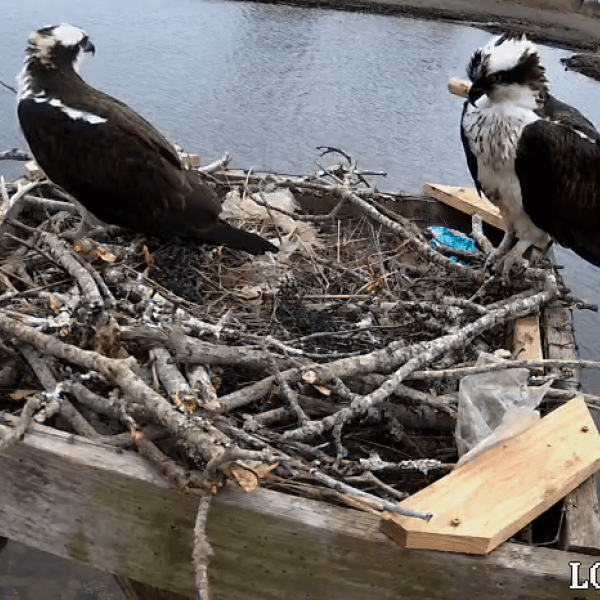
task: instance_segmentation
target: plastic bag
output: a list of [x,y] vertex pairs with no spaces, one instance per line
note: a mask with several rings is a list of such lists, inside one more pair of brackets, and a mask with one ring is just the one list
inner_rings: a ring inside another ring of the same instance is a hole
[[[539,412],[535,409],[543,398],[552,381],[540,386],[527,386],[529,374],[527,369],[514,368],[500,371],[494,371],[464,377],[460,382],[457,420],[455,434],[460,459],[456,466],[460,466],[473,458],[486,449],[504,440],[519,434],[540,418]],[[482,353],[475,365],[480,366],[504,360],[493,355]]]

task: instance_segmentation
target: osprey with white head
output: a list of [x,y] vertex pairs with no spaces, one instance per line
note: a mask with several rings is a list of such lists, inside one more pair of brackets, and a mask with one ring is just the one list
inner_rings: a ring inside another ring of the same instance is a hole
[[66,24],[38,28],[29,36],[24,68],[18,78],[19,87],[17,112],[22,131],[37,162],[50,179],[65,190],[97,220],[147,234],[168,237],[190,238],[202,243],[223,244],[255,254],[278,250],[275,246],[258,235],[235,228],[220,220],[221,204],[214,191],[202,181],[198,173],[184,169],[177,151],[161,133],[142,117],[122,102],[88,85],[77,70],[83,56],[96,51],[85,30]]
[[[593,124],[574,108],[559,101],[549,93],[547,78],[536,45],[523,35],[505,34],[494,38],[482,48],[475,51],[467,65],[467,73],[472,83],[461,117],[461,136],[469,169],[479,193],[484,192],[488,199],[498,206],[505,221],[507,232],[501,247],[506,248],[514,233],[520,240],[503,259],[503,272],[507,274],[514,260],[521,257],[531,245],[546,250],[552,237],[562,244],[570,247],[592,262],[600,261],[600,238],[591,244],[574,234],[585,222],[574,224],[571,206],[584,201],[579,198],[580,191],[589,193],[590,175],[584,175],[598,151],[599,135]],[[555,219],[557,209],[569,217],[570,223]],[[574,156],[579,156],[583,162],[574,163]]]

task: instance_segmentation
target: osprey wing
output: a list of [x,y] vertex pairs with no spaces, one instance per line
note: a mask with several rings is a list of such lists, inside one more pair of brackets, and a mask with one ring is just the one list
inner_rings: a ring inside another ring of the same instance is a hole
[[464,125],[465,115],[469,107],[468,101],[466,101],[463,106],[463,110],[461,118],[461,126],[460,130],[461,138],[469,170],[478,193],[481,197],[481,184],[478,177],[478,172],[477,159],[471,149]]
[[134,124],[124,126],[122,116],[106,111],[89,112],[82,109],[67,107],[57,100],[24,99],[18,104],[18,117],[25,137],[36,160],[48,177],[78,199],[81,204],[103,221],[141,231],[148,230],[147,224],[157,222],[165,212],[183,210],[185,199],[191,188],[180,165],[175,165],[168,150],[150,135],[136,129]]
[[593,123],[586,118],[582,113],[575,108],[559,100],[550,94],[548,94],[546,101],[542,109],[536,112],[545,119],[565,126],[578,131],[592,140],[600,141],[600,135]]
[[516,173],[520,183],[523,207],[530,219],[540,228],[551,235],[559,244],[568,247],[593,264],[600,266],[600,147],[596,141],[583,134],[577,129],[540,119],[526,126],[518,143],[515,164]]
[[93,105],[99,109],[101,113],[110,115],[116,124],[125,131],[138,137],[139,140],[153,150],[159,153],[166,160],[177,167],[181,167],[181,160],[174,146],[149,122],[123,102],[88,85],[87,90],[83,97],[88,102],[93,101]]

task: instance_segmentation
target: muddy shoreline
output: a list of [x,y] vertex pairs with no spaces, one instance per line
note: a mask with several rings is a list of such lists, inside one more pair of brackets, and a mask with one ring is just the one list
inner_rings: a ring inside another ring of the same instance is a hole
[[600,19],[595,17],[575,12],[562,12],[530,5],[535,0],[524,0],[520,2],[513,0],[413,0],[407,1],[400,0],[252,0],[257,2],[316,8],[323,8],[415,17],[416,18],[442,20],[472,25],[496,32],[508,28],[525,32],[535,41],[555,46],[582,51],[591,51],[600,46]]

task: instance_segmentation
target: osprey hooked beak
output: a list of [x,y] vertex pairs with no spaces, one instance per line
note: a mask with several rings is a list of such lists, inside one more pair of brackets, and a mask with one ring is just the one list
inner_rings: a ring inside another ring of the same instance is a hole
[[486,92],[481,86],[476,83],[473,83],[470,88],[468,94],[468,100],[471,105],[475,107],[476,105],[476,101],[482,96],[486,94]]
[[91,41],[90,42],[89,38],[85,37],[82,41],[80,45],[81,48],[83,52],[88,53],[92,53],[90,54],[95,55],[95,47]]

